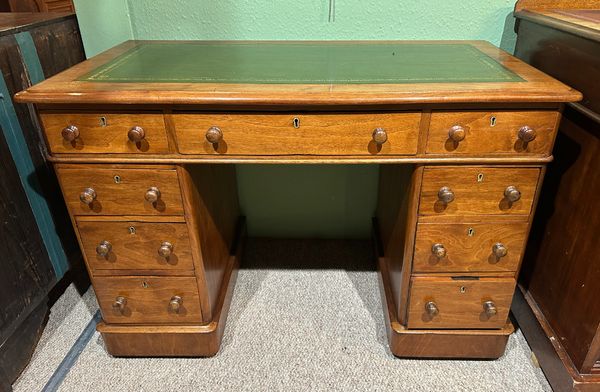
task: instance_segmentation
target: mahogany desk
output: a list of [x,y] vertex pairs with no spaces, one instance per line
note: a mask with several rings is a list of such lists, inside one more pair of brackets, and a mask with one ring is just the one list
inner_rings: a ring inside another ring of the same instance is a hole
[[129,41],[16,95],[17,101],[37,104],[49,148],[104,318],[98,327],[111,354],[121,356],[208,356],[217,353],[235,280],[244,231],[239,217],[234,164],[269,163],[289,164],[342,163],[381,164],[376,226],[379,260],[391,351],[399,357],[435,357],[496,358],[502,355],[512,328],[508,315],[522,256],[545,167],[549,161],[563,104],[581,99],[579,93],[486,42],[140,42]]

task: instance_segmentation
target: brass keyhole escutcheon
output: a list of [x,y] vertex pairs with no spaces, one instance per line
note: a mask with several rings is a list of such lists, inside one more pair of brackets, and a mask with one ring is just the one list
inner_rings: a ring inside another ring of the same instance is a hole
[[133,235],[136,234],[136,231],[135,227],[131,226],[128,228],[129,234]]
[[484,178],[484,174],[482,173],[478,173],[477,176],[477,182],[479,183],[483,182]]
[[461,286],[459,290],[460,290],[460,293],[464,293],[466,292],[466,288],[465,286]]
[[117,184],[121,183],[121,177],[119,175],[115,175],[113,178],[115,183]]
[[493,127],[495,126],[497,122],[497,118],[495,116],[491,116],[490,121],[490,126]]
[[107,121],[105,117],[100,117],[100,126],[102,127],[106,127],[107,125]]
[[467,231],[467,235],[470,237],[473,237],[475,233],[475,230],[471,227],[469,227]]
[[148,282],[144,281],[142,281],[141,286],[144,288],[148,288],[149,286]]
[[300,127],[300,119],[298,117],[294,117],[293,120],[293,127],[297,129]]

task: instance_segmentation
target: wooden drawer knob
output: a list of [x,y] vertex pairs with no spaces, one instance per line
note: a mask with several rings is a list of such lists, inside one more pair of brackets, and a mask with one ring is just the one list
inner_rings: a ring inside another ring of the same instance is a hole
[[379,145],[383,144],[387,141],[388,137],[386,132],[384,128],[376,128],[373,132],[372,134],[372,138],[375,143]]
[[444,203],[447,204],[453,201],[455,197],[455,196],[452,190],[448,187],[444,186],[438,191],[438,199]]
[[145,132],[143,128],[138,126],[135,126],[129,130],[128,133],[128,137],[131,142],[138,143],[142,141],[145,137]]
[[164,241],[161,245],[158,251],[158,253],[161,257],[165,258],[169,258],[171,255],[173,250],[173,246],[170,242]]
[[90,205],[96,200],[97,196],[97,195],[96,191],[92,188],[86,188],[80,195],[80,201],[88,205]]
[[462,126],[458,125],[453,125],[450,129],[448,133],[449,138],[455,142],[459,142],[465,139],[466,135],[466,131]]
[[439,310],[437,306],[434,301],[430,301],[425,304],[425,309],[428,315],[432,317],[433,317],[439,314]]
[[446,257],[447,252],[446,249],[443,244],[439,243],[437,243],[432,246],[432,252],[436,257],[440,259]]
[[160,190],[156,187],[151,187],[146,191],[145,196],[145,198],[148,202],[153,203],[157,202],[160,198],[161,194]]
[[497,243],[493,245],[492,249],[493,253],[497,258],[501,258],[506,256],[508,251],[505,245],[501,243]]
[[219,127],[213,126],[207,130],[207,131],[205,136],[208,142],[209,142],[213,144],[217,144],[222,141],[223,137],[223,133]]
[[514,202],[518,201],[521,197],[521,194],[519,190],[514,186],[508,186],[505,190],[504,195],[510,202]]
[[491,317],[497,314],[497,309],[495,303],[492,301],[486,301],[485,303],[484,301],[483,307],[486,314]]
[[183,302],[182,297],[176,295],[172,297],[169,303],[169,307],[173,312],[178,313],[179,313],[182,303]]
[[77,127],[73,125],[69,125],[62,130],[61,134],[65,141],[71,142],[75,140],[79,137],[80,133]]
[[103,257],[107,257],[112,250],[112,245],[109,241],[103,240],[96,248],[96,252],[99,256]]
[[127,303],[127,299],[125,297],[121,296],[117,296],[114,301],[112,306],[113,308],[114,309],[122,313],[123,312],[125,308]]
[[519,129],[518,136],[519,139],[526,143],[533,141],[536,137],[536,131],[530,127],[528,126],[524,126]]

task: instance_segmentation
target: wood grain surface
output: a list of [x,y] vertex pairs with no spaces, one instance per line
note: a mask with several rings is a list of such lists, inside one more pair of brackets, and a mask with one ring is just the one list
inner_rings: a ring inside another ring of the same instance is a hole
[[[560,116],[558,112],[548,111],[499,111],[440,112],[436,110],[432,112],[426,149],[426,154],[443,154],[460,155],[465,154],[474,155],[481,154],[487,156],[501,154],[522,154],[547,156],[551,154],[552,149]],[[526,143],[519,139],[518,135],[520,127],[528,126],[536,132],[536,136],[533,141]],[[465,129],[466,133],[464,140],[456,142],[449,138],[449,129],[457,124]]]
[[[122,269],[149,270],[182,270],[193,271],[194,268],[186,223],[148,222],[142,222],[130,220],[124,221],[84,221],[78,220],[77,225],[82,243],[85,256],[92,270],[117,270]],[[96,254],[96,247],[103,241],[108,241],[112,247],[111,252],[105,257]],[[167,258],[160,256],[157,252],[165,240],[173,245],[172,254]]]
[[[182,154],[241,155],[410,155],[416,154],[421,113],[354,113],[320,114],[297,113],[283,114],[225,114],[221,113],[193,114],[175,113],[173,117],[179,150]],[[223,133],[223,141],[217,144],[210,144],[205,137],[206,130],[214,126],[218,127]],[[381,145],[376,144],[371,137],[375,128],[383,128],[387,135],[387,141]],[[294,119],[298,119],[298,128],[293,127]]]
[[[94,282],[95,291],[102,313],[103,319],[108,323],[123,323],[134,324],[145,323],[152,324],[201,323],[202,319],[196,281],[195,277],[118,276],[110,277],[95,277]],[[170,309],[169,304],[173,296],[179,296],[183,299],[179,312],[175,312]],[[122,312],[113,308],[113,303],[118,296],[124,297],[127,301]]]
[[[433,215],[440,217],[456,217],[478,215],[522,215],[525,221],[530,214],[540,172],[539,168],[482,167],[472,166],[465,166],[463,167],[428,167],[424,170],[419,209],[419,215]],[[438,191],[444,186],[448,187],[455,193],[455,200],[446,204],[438,200]],[[515,186],[521,193],[521,199],[515,202],[508,201],[503,194],[508,186]],[[482,180],[478,182],[478,176],[482,174]]]
[[[471,328],[502,328],[506,323],[516,282],[513,278],[481,278],[477,280],[464,278],[412,277],[411,283],[407,328],[448,328],[452,329]],[[497,315],[489,316],[484,312],[483,303],[487,301],[493,301],[497,308]],[[425,312],[425,304],[430,301],[434,302],[439,310],[439,314],[432,317]]]
[[[528,223],[419,223],[417,227],[413,265],[413,272],[419,273],[462,272],[480,272],[517,271],[520,263],[528,231]],[[507,248],[508,254],[500,259],[493,254],[492,249],[495,243],[501,243]],[[438,258],[432,252],[433,244],[442,244],[447,252],[446,257]]]

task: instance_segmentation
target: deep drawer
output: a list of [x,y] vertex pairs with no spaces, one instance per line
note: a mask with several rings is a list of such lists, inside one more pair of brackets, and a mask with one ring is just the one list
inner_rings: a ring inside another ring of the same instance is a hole
[[515,286],[515,280],[511,278],[480,278],[476,280],[466,279],[455,279],[448,277],[412,277],[411,282],[408,315],[408,328],[465,329],[476,329],[503,328],[507,319]]

